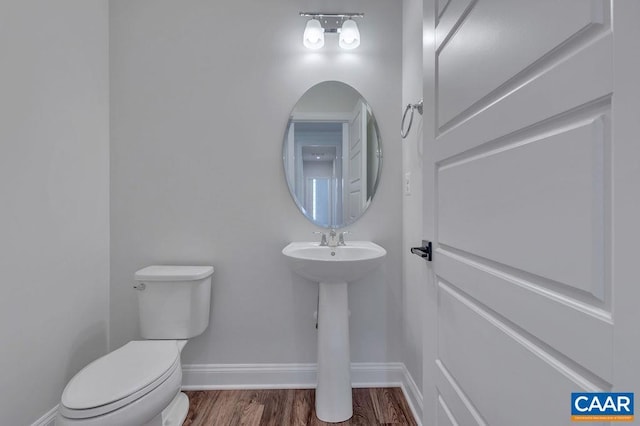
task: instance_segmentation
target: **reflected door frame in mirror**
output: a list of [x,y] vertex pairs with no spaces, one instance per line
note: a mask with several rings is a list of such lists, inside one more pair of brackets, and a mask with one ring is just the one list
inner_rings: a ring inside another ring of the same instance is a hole
[[306,218],[316,225],[327,228],[342,228],[356,221],[369,207],[377,189],[382,167],[382,144],[376,120],[368,103],[358,91],[345,83],[334,81],[326,81],[317,84],[306,91],[296,104],[291,112],[283,140],[283,161],[286,180],[294,202]]

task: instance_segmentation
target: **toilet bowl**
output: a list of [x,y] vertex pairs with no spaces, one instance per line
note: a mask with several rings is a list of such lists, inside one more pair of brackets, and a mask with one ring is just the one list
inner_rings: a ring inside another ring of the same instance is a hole
[[63,392],[56,419],[56,426],[180,426],[186,417],[189,405],[187,396],[181,392],[182,372],[180,355],[189,338],[202,333],[208,324],[212,267],[151,266],[138,271],[136,277],[141,320],[141,337],[164,340],[150,340],[132,341],[89,364],[70,380]]
[[[175,410],[171,403],[175,398],[178,405],[183,398],[176,398],[180,393],[182,376],[180,360],[180,346],[184,346],[187,341],[133,341],[95,361],[76,374],[63,392],[56,425],[76,425],[99,426],[106,425],[164,425]],[[175,424],[181,424],[184,419],[176,419]]]

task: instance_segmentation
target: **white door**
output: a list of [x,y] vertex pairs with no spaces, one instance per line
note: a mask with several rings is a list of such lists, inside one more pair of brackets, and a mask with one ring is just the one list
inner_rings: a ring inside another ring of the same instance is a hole
[[349,144],[348,167],[348,182],[347,221],[351,222],[359,217],[364,208],[367,198],[367,110],[366,106],[363,102],[359,101],[354,112],[354,116],[349,123]]
[[640,200],[640,1],[576,0],[425,0],[424,99],[436,99],[425,104],[424,129],[424,236],[435,243],[434,261],[427,265],[430,279],[424,309],[424,383],[425,425],[553,426],[571,424],[571,392],[634,392],[640,398],[640,278],[638,271]]

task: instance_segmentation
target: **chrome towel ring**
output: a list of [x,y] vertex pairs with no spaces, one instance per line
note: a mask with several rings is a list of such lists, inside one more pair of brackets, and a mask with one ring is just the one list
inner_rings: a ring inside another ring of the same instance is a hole
[[[421,100],[416,104],[407,104],[403,114],[401,126],[401,135],[403,139],[407,137],[411,129],[412,124],[415,110],[419,110],[418,111],[421,116],[423,113],[423,100]],[[409,111],[411,111],[408,126],[406,130],[404,130],[406,117]]]

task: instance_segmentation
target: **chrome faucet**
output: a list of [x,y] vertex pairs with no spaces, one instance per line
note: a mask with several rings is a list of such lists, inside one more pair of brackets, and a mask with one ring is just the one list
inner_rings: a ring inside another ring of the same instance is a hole
[[338,245],[337,242],[337,235],[336,230],[332,228],[329,232],[328,235],[328,246],[331,247],[335,247]]
[[344,239],[344,235],[349,233],[348,231],[338,232],[334,229],[329,229],[331,230],[327,233],[319,231],[315,231],[314,234],[318,234],[321,235],[321,240],[319,245],[322,246],[334,247],[341,246],[345,246],[346,244]]

